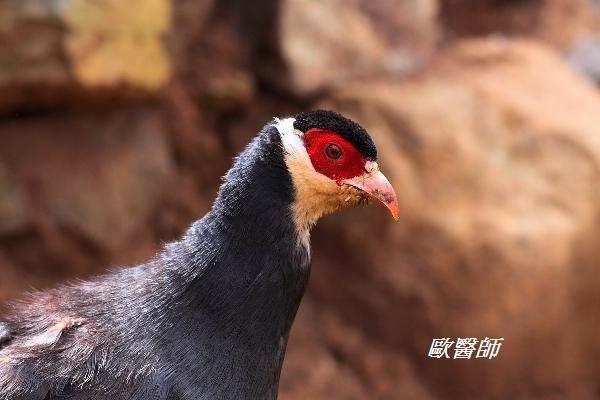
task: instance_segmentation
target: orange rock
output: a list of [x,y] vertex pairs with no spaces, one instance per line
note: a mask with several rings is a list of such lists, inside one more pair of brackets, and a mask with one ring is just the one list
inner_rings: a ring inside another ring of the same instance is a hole
[[474,1],[468,0],[441,0],[440,20],[445,32],[445,36],[450,38],[479,36],[493,34],[514,37],[533,37],[559,49],[569,49],[574,42],[580,37],[598,29],[600,22],[600,10],[594,1],[584,0],[531,0],[509,1],[483,0]]
[[436,22],[437,0],[419,0],[400,2],[392,0],[378,0],[366,2],[355,0],[334,0],[325,2],[316,0],[286,0],[282,2],[281,29],[281,48],[290,70],[291,85],[297,92],[306,93],[333,85],[352,78],[377,74],[405,74],[416,69],[431,53],[437,41],[437,27]]
[[[355,211],[329,220],[317,229],[313,254],[327,255],[314,263],[311,287],[312,295],[334,306],[351,322],[385,345],[408,352],[412,363],[421,366],[426,384],[442,397],[475,398],[539,397],[557,390],[568,395],[594,391],[592,383],[574,379],[592,367],[576,360],[570,355],[581,350],[580,344],[572,342],[571,315],[576,311],[570,302],[569,281],[575,272],[573,243],[589,228],[599,210],[600,164],[600,95],[594,87],[574,73],[556,53],[532,41],[505,41],[492,39],[467,41],[445,51],[427,71],[407,82],[367,81],[343,84],[322,104],[352,115],[370,131],[380,150],[380,163],[396,189],[401,209],[401,223],[392,225],[375,209]],[[448,362],[426,358],[432,337],[505,337],[499,358],[492,361]],[[336,247],[328,245],[334,236]]]

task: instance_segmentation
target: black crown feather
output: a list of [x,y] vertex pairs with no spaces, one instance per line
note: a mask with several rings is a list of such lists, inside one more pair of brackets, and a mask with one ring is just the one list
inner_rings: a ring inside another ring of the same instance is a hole
[[305,132],[311,128],[319,128],[334,131],[338,133],[352,144],[366,159],[374,161],[377,159],[377,150],[370,136],[364,128],[357,123],[349,119],[334,111],[318,109],[301,113],[295,116],[294,128],[299,130]]

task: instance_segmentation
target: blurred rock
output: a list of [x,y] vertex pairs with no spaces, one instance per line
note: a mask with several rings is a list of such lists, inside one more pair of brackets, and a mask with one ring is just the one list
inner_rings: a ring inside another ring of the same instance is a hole
[[242,22],[246,18],[251,18],[245,11],[250,6],[245,2],[238,0],[224,0],[213,6],[205,21],[194,34],[187,37],[185,51],[180,58],[180,72],[185,74],[186,81],[193,84],[186,88],[196,100],[220,111],[238,111],[250,101],[255,93],[252,64],[252,51],[249,44],[251,34],[244,36]]
[[600,13],[596,5],[590,0],[441,0],[441,21],[449,38],[457,37],[496,34],[512,36],[532,36],[542,40],[551,45],[560,49],[568,49],[579,37],[597,29],[600,22]]
[[162,96],[167,115],[176,157],[185,169],[193,175],[201,192],[212,195],[219,175],[229,166],[229,160],[223,158],[224,154],[235,150],[228,148],[227,132],[230,125],[242,119],[248,108],[252,108],[258,94],[253,63],[254,56],[253,43],[258,40],[255,32],[265,28],[260,24],[250,25],[255,19],[257,14],[271,14],[275,0],[264,0],[249,2],[239,0],[207,1],[179,0],[175,2],[176,18],[178,22],[169,38],[174,60],[174,76]]
[[[23,211],[34,220],[34,230],[43,231],[50,236],[58,230],[64,229],[94,247],[106,251],[122,246],[151,221],[173,169],[173,165],[162,118],[159,112],[142,108],[87,114],[52,116],[4,122],[0,123],[0,157],[6,169],[17,181],[11,185],[6,185],[0,203],[9,205],[2,208],[3,221],[20,221]],[[12,205],[15,193],[19,194],[19,206]]]
[[0,237],[6,234],[21,230],[27,225],[27,218],[23,203],[22,195],[17,189],[14,177],[10,176],[0,157]]
[[125,2],[114,0],[89,1],[85,0],[7,0],[0,3],[0,89],[3,94],[0,100],[0,112],[25,106],[29,107],[54,106],[67,103],[74,104],[93,101],[100,97],[105,99],[141,96],[161,88],[169,79],[171,67],[163,42],[163,37],[169,28],[171,20],[171,2],[167,0],[136,0]]
[[[557,54],[536,43],[525,41],[480,40],[464,42],[446,51],[429,70],[409,82],[369,81],[343,84],[324,105],[348,113],[366,126],[378,144],[382,168],[395,186],[403,213],[400,224],[394,226],[382,210],[372,208],[335,216],[319,227],[314,242],[314,255],[327,255],[314,261],[310,292],[319,302],[335,306],[346,319],[391,348],[407,351],[412,363],[419,365],[427,385],[444,398],[545,398],[557,394],[569,398],[596,391],[575,378],[593,366],[575,362],[571,355],[580,345],[569,336],[572,308],[566,283],[572,274],[573,241],[591,225],[600,205],[600,96],[595,88],[572,72]],[[449,362],[426,358],[432,337],[504,337],[505,341],[499,358],[492,361]]]
[[308,299],[304,299],[294,325],[286,354],[280,387],[280,396],[281,400],[326,399],[416,399],[427,400],[435,398],[418,377],[416,371],[403,354],[379,346],[358,329],[340,320],[335,311]]
[[172,21],[173,21],[167,36],[167,43],[175,62],[186,60],[186,51],[189,50],[187,46],[204,31],[206,21],[209,17],[214,4],[214,0],[170,0],[171,4]]
[[[572,345],[570,350],[573,363],[591,366],[586,369],[582,369],[577,379],[584,382],[583,386],[590,388],[596,387],[600,379],[600,370],[593,367],[600,356],[600,342],[597,337],[600,330],[600,320],[597,315],[600,307],[600,275],[598,269],[598,261],[600,257],[600,215],[593,221],[589,230],[582,231],[575,242],[575,247],[573,265],[573,272],[566,283],[569,289],[570,296],[569,300],[573,303],[573,312],[571,316],[569,333],[569,340]],[[587,393],[587,397],[591,398],[596,397],[597,393]]]
[[162,216],[158,209],[165,191],[172,189],[174,166],[161,111],[145,107],[87,113],[24,117],[19,120],[5,120],[0,122],[0,187],[0,268],[2,275],[0,287],[0,302],[32,287],[41,288],[75,277],[85,277],[114,265],[132,264],[150,256],[156,249],[155,225]]
[[281,48],[285,59],[290,69],[292,85],[295,90],[304,93],[320,89],[324,86],[331,86],[354,77],[388,74],[395,75],[404,74],[415,69],[429,56],[437,40],[437,28],[436,24],[437,0],[414,0],[399,2],[391,0],[338,0],[325,2],[314,0],[284,0],[282,4],[281,27]]
[[591,37],[585,37],[575,42],[573,47],[568,56],[568,59],[571,65],[578,71],[591,80],[597,83],[600,83],[600,36],[595,36]]

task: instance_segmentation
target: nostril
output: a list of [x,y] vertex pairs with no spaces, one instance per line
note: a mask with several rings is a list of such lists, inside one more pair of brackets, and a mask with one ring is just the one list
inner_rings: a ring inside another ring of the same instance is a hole
[[373,173],[379,170],[378,165],[376,162],[372,161],[369,161],[365,163],[364,169],[366,173]]

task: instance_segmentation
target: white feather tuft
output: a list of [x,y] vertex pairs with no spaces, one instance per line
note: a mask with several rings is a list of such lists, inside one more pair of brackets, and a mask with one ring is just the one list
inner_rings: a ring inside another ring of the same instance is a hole
[[[287,118],[283,119],[275,118],[273,124],[279,132],[286,156],[286,163],[291,170],[295,170],[299,166],[303,169],[307,169],[314,172],[314,168],[311,162],[305,147],[302,132],[294,128],[295,118]],[[299,224],[296,220],[298,238],[299,244],[306,248],[310,253],[310,227],[305,224]]]
[[275,118],[275,126],[279,132],[282,140],[282,143],[287,154],[292,157],[300,157],[308,164],[306,165],[312,167],[312,166],[304,145],[303,136],[302,132],[294,128],[295,118],[289,118],[281,119]]

